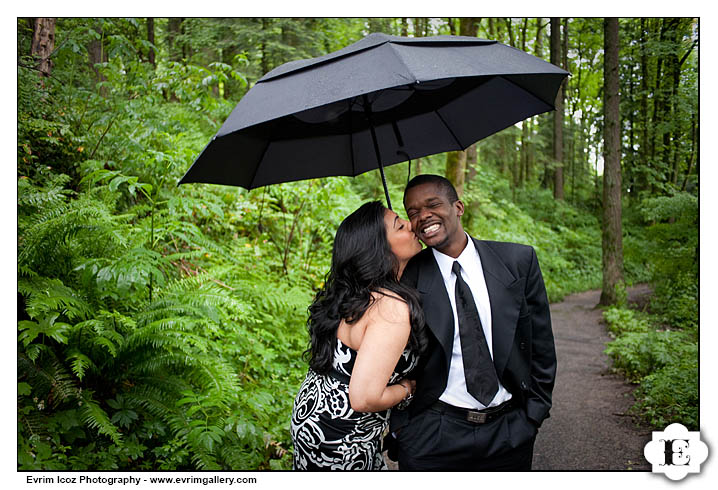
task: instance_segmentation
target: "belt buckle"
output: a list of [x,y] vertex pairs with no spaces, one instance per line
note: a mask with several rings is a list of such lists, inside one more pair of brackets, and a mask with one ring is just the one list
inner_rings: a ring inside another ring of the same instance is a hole
[[469,411],[466,418],[470,422],[478,424],[482,424],[486,422],[488,413],[477,412],[473,411]]

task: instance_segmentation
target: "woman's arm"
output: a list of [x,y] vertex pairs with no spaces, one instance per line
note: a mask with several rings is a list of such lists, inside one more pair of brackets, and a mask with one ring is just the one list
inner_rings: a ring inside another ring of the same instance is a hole
[[360,412],[375,412],[387,409],[397,404],[409,394],[413,392],[414,385],[408,380],[402,380],[400,384],[387,386],[389,379],[407,344],[410,332],[409,308],[405,302],[393,296],[378,295],[375,304],[367,310],[367,324],[352,372],[349,388],[349,399],[353,410]]

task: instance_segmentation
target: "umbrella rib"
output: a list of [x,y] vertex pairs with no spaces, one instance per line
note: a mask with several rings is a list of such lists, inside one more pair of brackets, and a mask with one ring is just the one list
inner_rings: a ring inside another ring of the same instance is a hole
[[398,53],[397,53],[395,45],[390,42],[385,44],[390,46],[393,54],[398,61],[402,64],[406,71],[408,73],[411,75],[409,83],[417,83],[419,82],[413,72],[406,63],[402,56]]
[[271,141],[269,140],[268,139],[261,154],[260,158],[258,159],[258,163],[254,171],[252,178],[250,182],[250,189],[252,188],[262,161],[268,149],[268,147]]
[[[351,156],[352,176],[358,175],[356,173],[356,162],[354,150],[354,146],[353,129],[351,124],[352,122],[351,116],[349,119],[349,130],[348,134],[350,147]],[[351,108],[356,98],[351,98],[347,100],[348,106],[348,112],[351,113]]]
[[465,148],[464,146],[458,138],[451,128],[446,122],[439,112],[438,110],[434,110],[434,113],[438,116],[442,123],[449,132],[455,141],[462,150]]

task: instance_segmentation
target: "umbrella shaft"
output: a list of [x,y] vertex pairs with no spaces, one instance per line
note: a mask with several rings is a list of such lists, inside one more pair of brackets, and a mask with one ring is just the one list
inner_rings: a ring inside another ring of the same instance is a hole
[[368,100],[368,97],[365,95],[363,96],[365,112],[369,123],[369,127],[378,164],[385,193],[388,209],[392,209],[390,198],[387,185],[383,166],[381,158],[375,130],[372,119],[371,105]]

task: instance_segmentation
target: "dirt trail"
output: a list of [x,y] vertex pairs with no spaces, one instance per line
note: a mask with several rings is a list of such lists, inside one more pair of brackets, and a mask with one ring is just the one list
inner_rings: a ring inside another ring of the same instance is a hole
[[[533,461],[533,470],[651,470],[650,464],[643,457],[643,448],[651,438],[651,429],[639,426],[626,413],[635,400],[631,394],[634,388],[621,378],[609,372],[610,360],[603,352],[606,342],[610,340],[604,325],[600,323],[602,316],[601,310],[595,308],[600,298],[600,291],[589,291],[565,297],[563,302],[551,305],[552,323],[557,351],[558,367],[551,417],[543,423],[536,442]],[[629,289],[629,302],[642,302],[651,291],[644,285]]]

